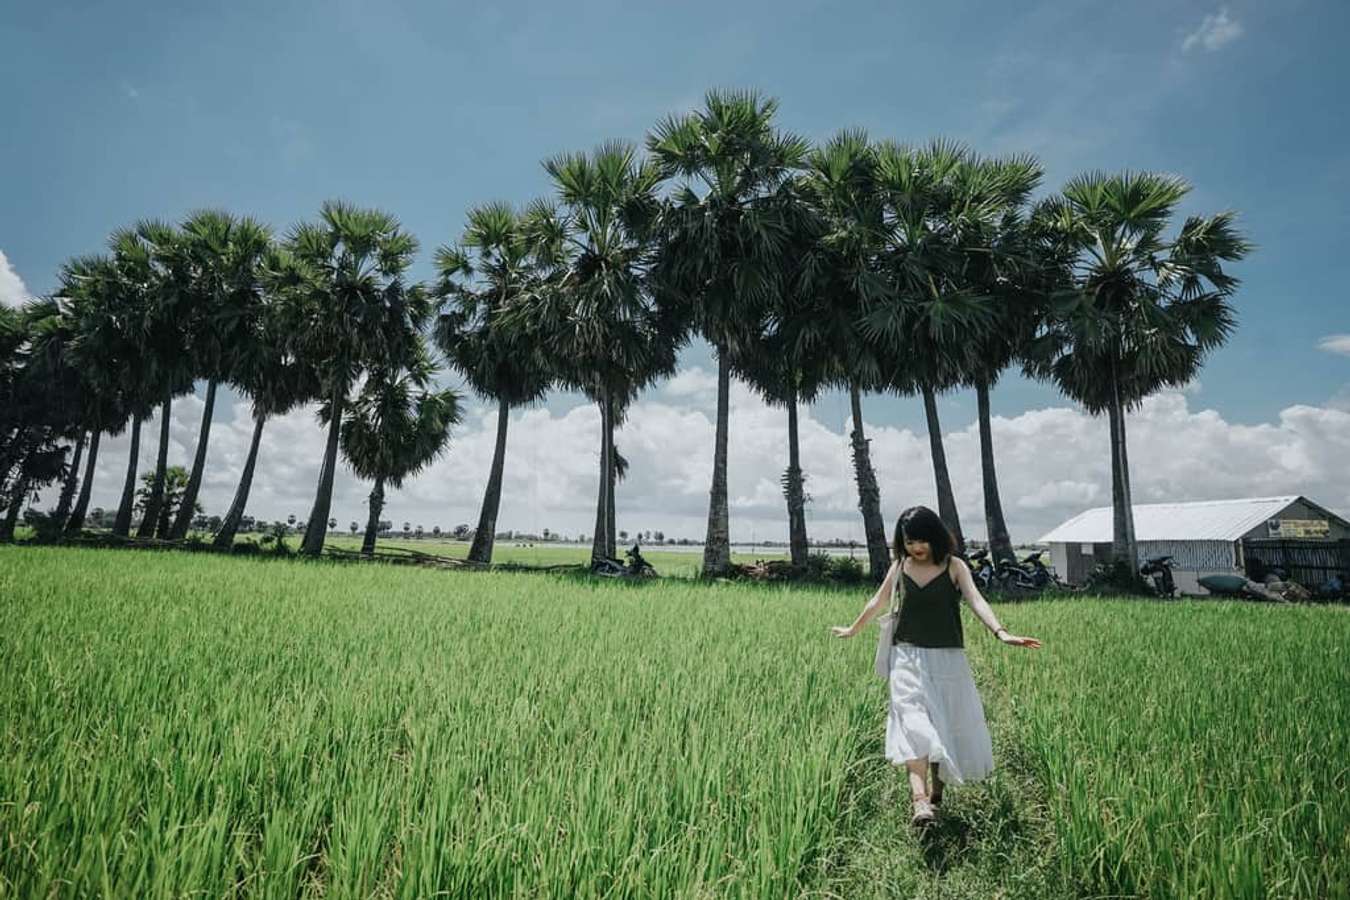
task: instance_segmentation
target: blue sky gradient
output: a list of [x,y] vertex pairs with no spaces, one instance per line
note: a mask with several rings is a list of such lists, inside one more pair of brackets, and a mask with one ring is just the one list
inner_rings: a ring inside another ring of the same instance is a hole
[[[1185,212],[1236,209],[1257,250],[1238,267],[1240,330],[1203,370],[1197,401],[1236,423],[1269,422],[1291,404],[1343,403],[1350,394],[1350,356],[1317,349],[1322,337],[1350,331],[1340,265],[1350,222],[1350,122],[1342,93],[1350,78],[1342,44],[1350,29],[1350,5],[1343,2],[1213,3],[1144,1],[1131,3],[584,3],[452,4],[431,2],[7,4],[0,11],[0,77],[5,99],[0,139],[0,249],[33,293],[49,290],[65,257],[100,249],[111,229],[142,217],[179,218],[196,207],[219,207],[256,216],[282,231],[336,197],[393,211],[423,243],[416,273],[426,278],[434,246],[458,238],[469,205],[498,198],[521,203],[549,190],[540,160],[614,138],[639,141],[661,116],[695,107],[710,86],[753,87],[780,99],[782,126],[819,140],[849,125],[908,142],[951,136],[987,153],[1031,152],[1047,167],[1046,191],[1084,169],[1159,169],[1180,173],[1196,186]],[[1008,415],[1062,402],[1051,389],[1011,376],[995,392],[995,412]],[[914,399],[872,399],[868,418],[921,428],[922,406]],[[944,427],[961,427],[975,418],[973,395],[944,399]],[[707,348],[696,344],[685,353],[686,365],[708,365]],[[842,417],[844,404],[830,397],[819,410],[825,421]],[[548,404],[558,410],[578,401],[561,395]]]

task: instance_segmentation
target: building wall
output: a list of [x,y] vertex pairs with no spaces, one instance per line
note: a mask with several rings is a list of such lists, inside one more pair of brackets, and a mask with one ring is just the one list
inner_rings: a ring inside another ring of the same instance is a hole
[[[1308,520],[1321,520],[1328,521],[1330,534],[1325,538],[1286,538],[1289,539],[1328,542],[1339,540],[1350,539],[1350,526],[1334,517],[1328,515],[1326,511],[1313,506],[1300,498],[1292,503],[1277,515],[1275,519]],[[1266,522],[1262,522],[1242,536],[1242,540],[1265,540],[1273,537]]]
[[1053,572],[1063,580],[1068,581],[1070,568],[1066,544],[1056,543],[1050,545],[1050,565]]
[[[1204,589],[1199,586],[1198,579],[1211,574],[1234,574],[1237,564],[1236,543],[1227,541],[1138,541],[1139,565],[1149,557],[1173,555],[1173,577],[1178,589],[1185,593],[1205,594]],[[1080,544],[1076,543],[1051,543],[1051,558],[1060,577],[1072,584],[1082,584],[1094,565],[1110,560],[1111,543]]]

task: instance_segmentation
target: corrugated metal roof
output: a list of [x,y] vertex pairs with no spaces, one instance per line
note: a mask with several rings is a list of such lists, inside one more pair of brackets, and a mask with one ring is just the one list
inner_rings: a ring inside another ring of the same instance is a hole
[[[1294,495],[1277,497],[1133,505],[1137,541],[1186,540],[1236,540],[1252,528],[1277,515],[1300,496]],[[1088,510],[1063,523],[1042,537],[1037,543],[1106,543],[1112,540],[1112,507],[1106,506]]]

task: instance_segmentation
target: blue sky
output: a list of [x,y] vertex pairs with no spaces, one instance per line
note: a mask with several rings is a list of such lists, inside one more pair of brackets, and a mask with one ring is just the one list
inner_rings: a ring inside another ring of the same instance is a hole
[[[1160,169],[1182,174],[1196,186],[1185,211],[1236,209],[1257,250],[1240,266],[1239,331],[1208,363],[1189,399],[1237,426],[1271,424],[1291,405],[1350,408],[1350,341],[1324,340],[1350,331],[1340,264],[1350,220],[1350,121],[1341,94],[1350,77],[1342,46],[1350,28],[1350,4],[1342,2],[1143,2],[965,3],[416,3],[6,4],[0,11],[0,77],[5,99],[0,139],[0,250],[31,293],[49,290],[63,258],[99,249],[111,229],[146,215],[174,219],[197,207],[216,206],[254,215],[283,230],[334,196],[395,212],[423,244],[417,272],[428,276],[431,250],[458,237],[469,205],[496,198],[522,203],[548,190],[540,160],[616,137],[639,141],[660,116],[694,107],[710,86],[753,87],[780,99],[782,126],[820,140],[842,127],[863,126],[876,136],[915,141],[947,135],[986,153],[1032,152],[1045,163],[1047,191],[1083,169]],[[1010,376],[994,395],[995,412],[1013,417],[1064,402],[1051,390]],[[922,427],[922,408],[916,400],[871,398],[867,418],[898,428]],[[943,399],[944,427],[963,428],[975,418],[973,395]],[[831,397],[816,409],[825,424],[840,428],[844,406]],[[707,367],[707,348],[694,346],[684,355],[686,367]],[[557,396],[548,408],[559,415],[577,401]]]

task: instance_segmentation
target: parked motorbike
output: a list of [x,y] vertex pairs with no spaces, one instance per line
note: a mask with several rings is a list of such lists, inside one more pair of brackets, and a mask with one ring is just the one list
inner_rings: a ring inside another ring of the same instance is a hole
[[995,570],[989,559],[989,549],[978,549],[969,554],[968,563],[971,569],[972,576],[977,586],[982,590],[987,590],[993,585]]
[[609,557],[599,560],[592,564],[591,573],[608,577],[639,577],[643,578],[656,577],[657,573],[653,566],[640,554],[640,544],[635,543],[631,549],[625,553],[626,563]]
[[1053,583],[1055,579],[1049,568],[1043,563],[1042,556],[1048,551],[1040,550],[1032,553],[1022,560],[1020,567],[1026,571],[1032,582],[1039,588],[1043,588]]
[[1003,560],[998,563],[994,573],[994,582],[997,589],[1009,592],[1033,592],[1038,591],[1044,586],[1037,581],[1036,577],[1017,561]]
[[1169,555],[1148,558],[1139,570],[1141,575],[1151,580],[1155,592],[1159,597],[1171,598],[1176,595],[1176,587],[1172,572],[1172,562],[1174,557]]

